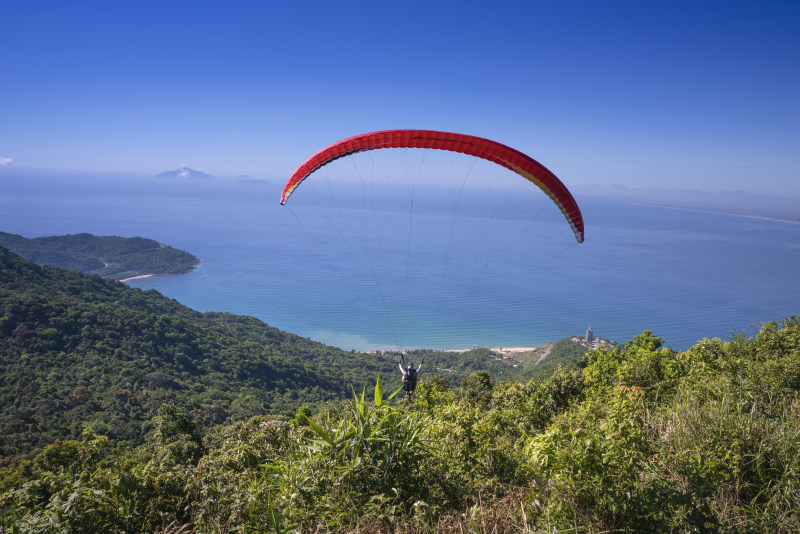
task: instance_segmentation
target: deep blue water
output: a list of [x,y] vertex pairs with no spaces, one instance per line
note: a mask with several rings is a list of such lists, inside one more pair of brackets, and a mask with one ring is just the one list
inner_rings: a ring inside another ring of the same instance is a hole
[[157,182],[153,179],[64,177],[5,172],[0,175],[0,230],[30,237],[86,232],[100,235],[145,236],[195,254],[204,260],[194,273],[129,281],[132,287],[157,290],[199,311],[222,311],[255,316],[278,328],[348,349],[431,347],[442,348],[532,346],[585,332],[589,323],[597,336],[623,342],[648,329],[682,350],[704,337],[728,337],[734,329],[753,333],[752,325],[800,314],[800,224],[705,212],[604,202],[578,197],[586,222],[586,242],[578,246],[560,212],[539,192],[505,194],[464,188],[448,196],[416,186],[393,188],[358,186],[359,195],[331,193],[320,179],[317,190],[303,183],[286,206],[279,206],[279,182]]

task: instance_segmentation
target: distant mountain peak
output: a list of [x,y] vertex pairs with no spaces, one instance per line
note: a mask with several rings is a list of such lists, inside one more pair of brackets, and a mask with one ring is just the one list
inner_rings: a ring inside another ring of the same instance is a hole
[[198,170],[193,169],[183,165],[176,170],[169,171],[163,172],[157,175],[159,177],[176,178],[211,178],[212,176],[208,174],[202,172]]

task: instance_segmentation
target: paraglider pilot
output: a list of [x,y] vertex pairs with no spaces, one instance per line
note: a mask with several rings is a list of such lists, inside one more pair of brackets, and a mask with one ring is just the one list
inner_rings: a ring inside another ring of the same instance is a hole
[[415,371],[413,361],[411,361],[406,365],[403,354],[401,354],[402,363],[398,364],[402,375],[402,380],[403,388],[409,398],[416,387],[418,378],[418,373],[424,363],[424,359],[420,364]]

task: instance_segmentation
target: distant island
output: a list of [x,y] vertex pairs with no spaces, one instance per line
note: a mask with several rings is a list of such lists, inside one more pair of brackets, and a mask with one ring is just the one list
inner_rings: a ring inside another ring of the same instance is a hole
[[207,179],[214,177],[201,171],[184,166],[182,166],[176,170],[162,172],[156,176],[160,178],[176,178]]
[[0,245],[21,256],[39,264],[79,271],[88,274],[95,274],[105,278],[124,280],[141,276],[161,274],[181,274],[191,271],[201,260],[190,253],[141,237],[97,236],[85,233],[71,235],[28,238],[15,234],[0,232]]

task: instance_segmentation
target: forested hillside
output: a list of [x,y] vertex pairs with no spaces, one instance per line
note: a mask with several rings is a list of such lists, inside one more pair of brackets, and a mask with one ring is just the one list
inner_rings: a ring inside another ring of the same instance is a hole
[[[363,354],[344,351],[275,329],[255,318],[222,313],[198,313],[152,290],[144,292],[114,281],[70,271],[35,265],[0,247],[0,466],[59,439],[78,437],[86,425],[111,438],[137,444],[143,441],[146,424],[162,403],[175,403],[189,414],[203,433],[214,425],[259,414],[292,414],[302,405],[310,406],[345,397],[382,377],[385,383],[399,384],[396,354]],[[445,373],[454,384],[471,371],[487,368],[500,372],[509,367],[481,351],[466,355],[456,369]],[[430,355],[425,370],[436,374],[437,360],[453,366],[454,354]]]
[[[87,424],[113,438],[141,442],[143,425],[163,402],[179,402],[204,428],[228,419],[263,413],[293,413],[297,405],[342,397],[364,378],[348,370],[351,354],[279,331],[254,318],[216,313],[198,313],[154,291],[140,291],[111,280],[36,265],[0,248],[0,362],[0,400],[0,452],[5,461],[56,439],[77,436]],[[374,357],[361,363],[372,381],[381,367]]]
[[87,427],[78,439],[53,443],[31,461],[0,471],[0,529],[18,532],[421,532],[684,532],[790,533],[800,531],[800,318],[765,325],[756,337],[704,340],[683,353],[663,348],[663,340],[646,331],[621,347],[590,349],[581,369],[560,370],[544,380],[494,382],[485,372],[472,373],[456,391],[437,379],[421,383],[413,403],[389,404],[380,382],[366,394],[315,413],[301,411],[294,419],[263,416],[218,428],[201,439],[191,418],[172,403],[160,406],[144,445],[137,448],[111,448],[106,438]]
[[200,259],[187,252],[163,245],[153,240],[140,237],[125,238],[117,236],[96,236],[86,233],[70,235],[41,237],[29,239],[20,235],[0,232],[0,245],[25,258],[40,264],[68,269],[109,278],[120,279],[149,274],[179,274],[187,272],[200,262]]

